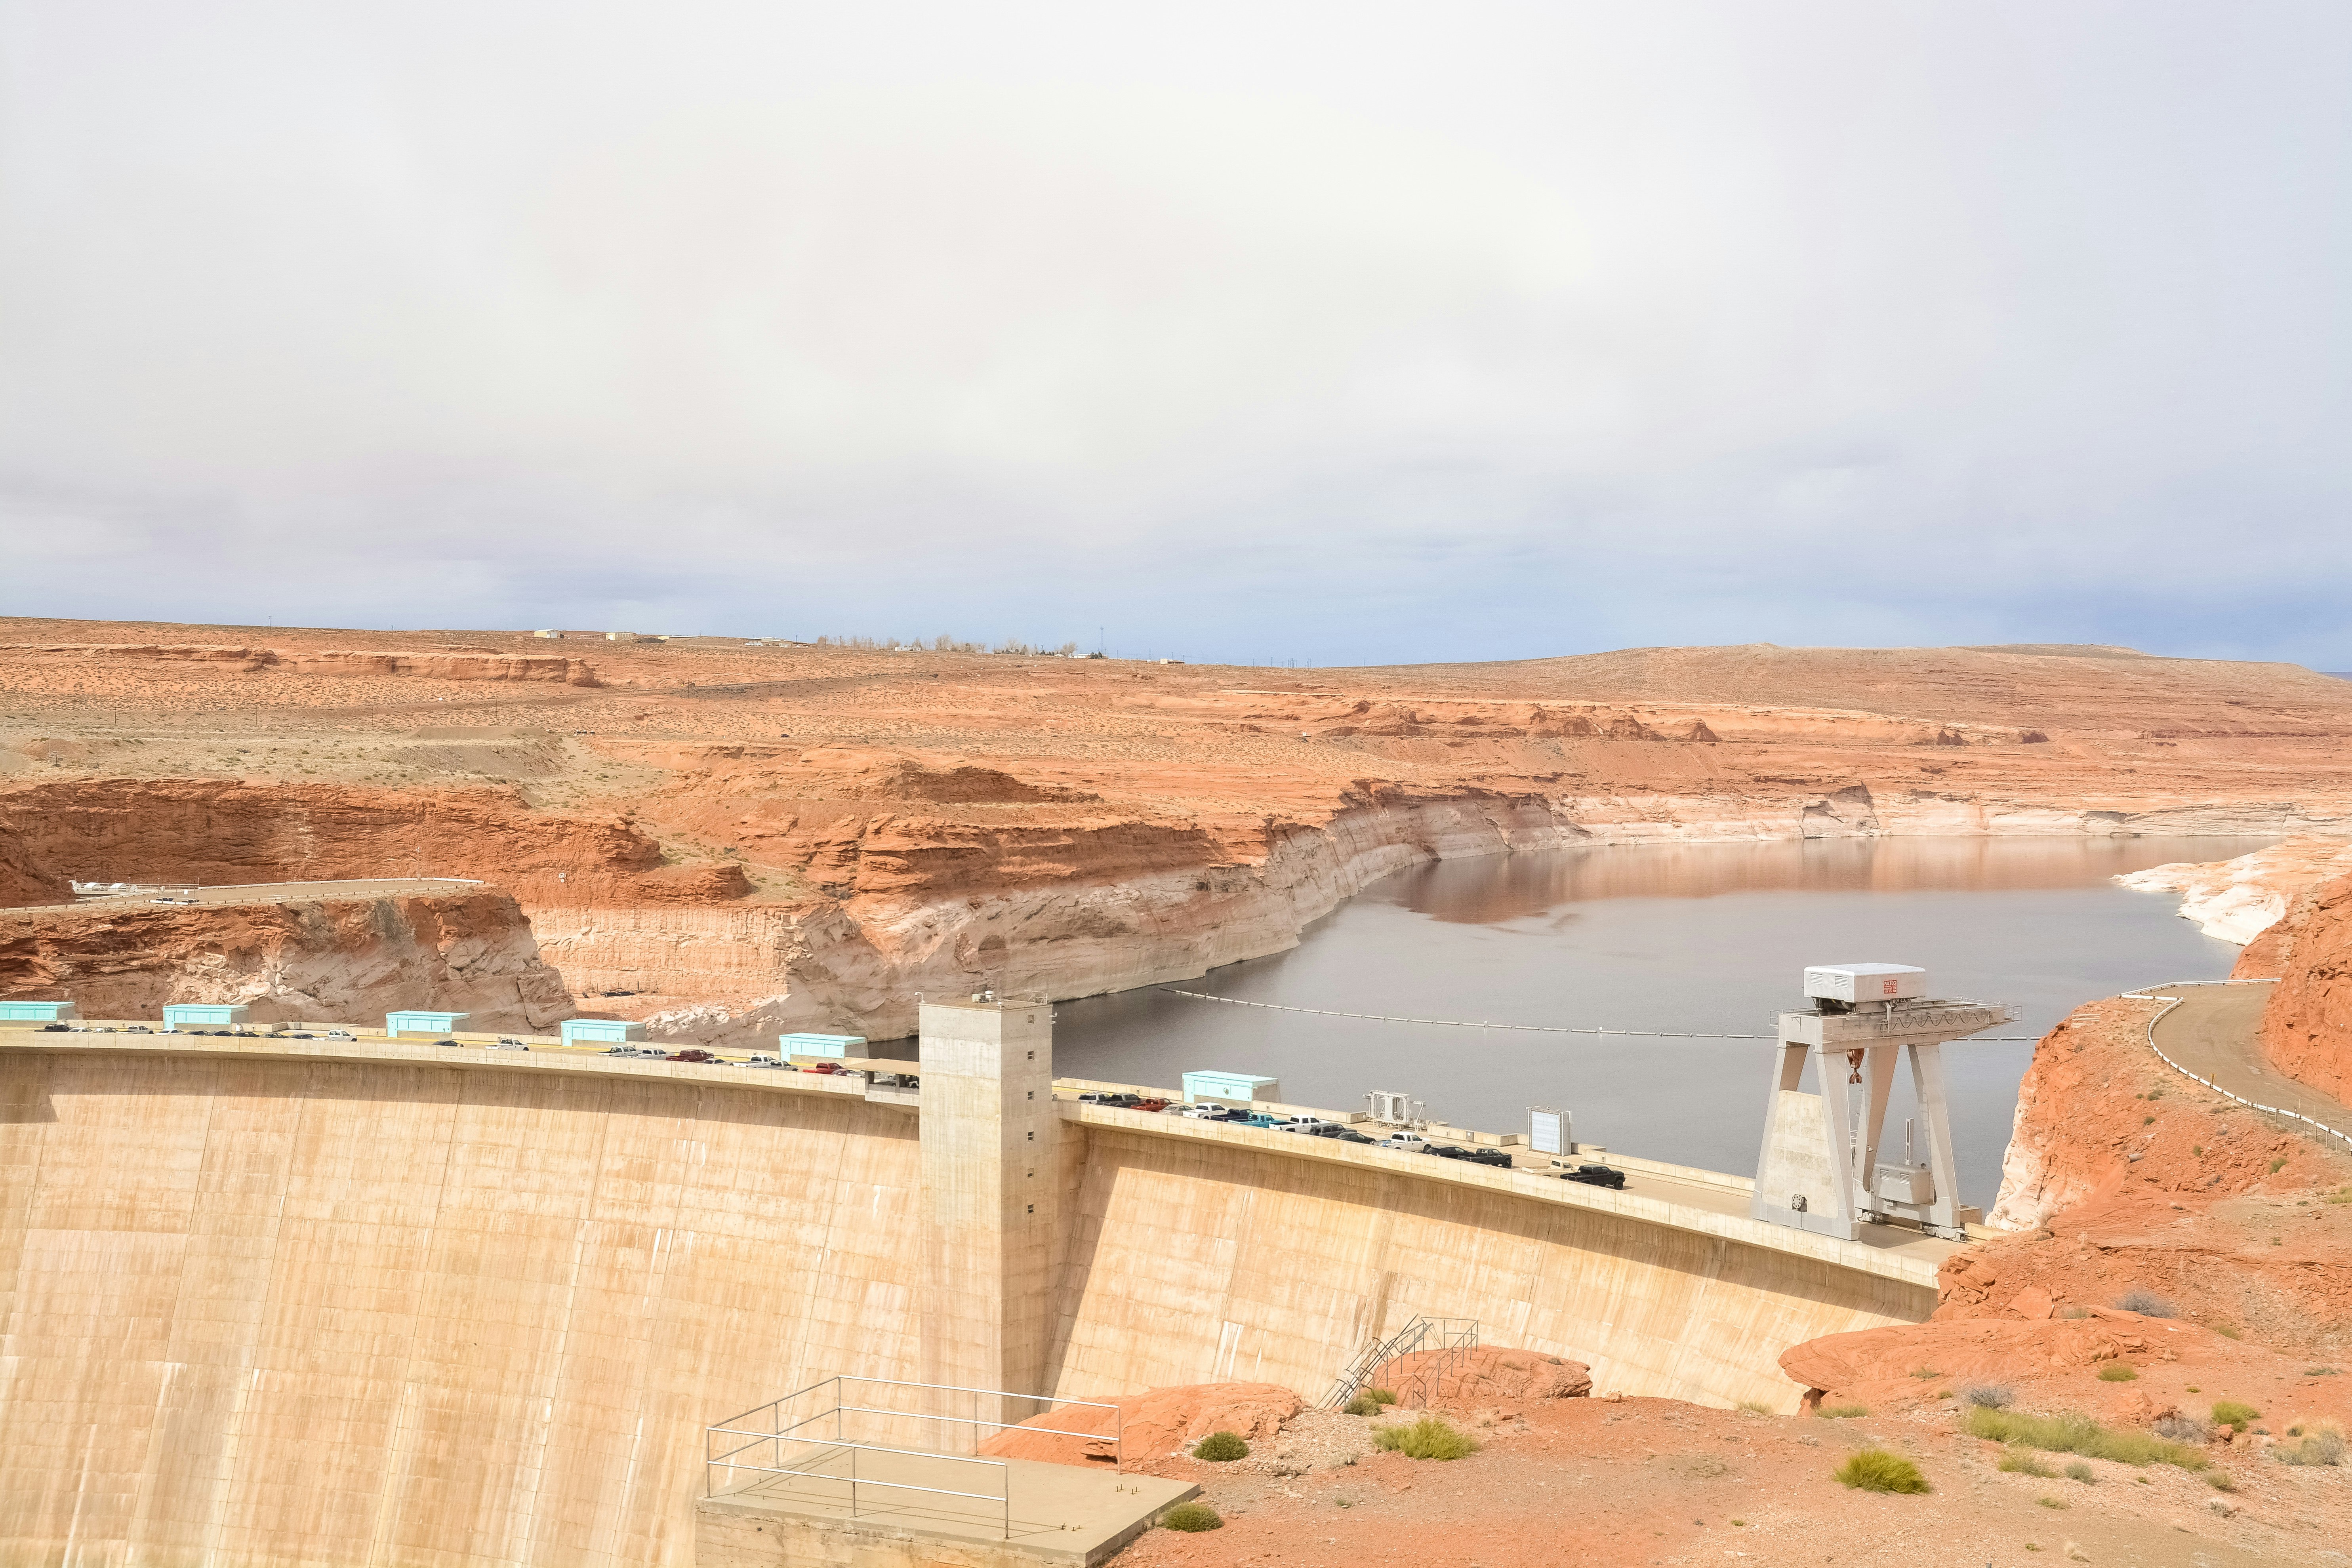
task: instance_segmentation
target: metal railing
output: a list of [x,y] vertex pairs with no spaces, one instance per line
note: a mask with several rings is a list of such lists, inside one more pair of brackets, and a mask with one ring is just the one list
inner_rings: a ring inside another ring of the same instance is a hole
[[[860,1486],[998,1503],[1004,1539],[1012,1536],[1011,1466],[1006,1460],[851,1438],[844,1417],[882,1417],[893,1422],[940,1423],[967,1429],[973,1447],[981,1442],[981,1427],[1111,1442],[1114,1469],[1124,1469],[1123,1414],[1118,1405],[986,1389],[838,1374],[715,1424],[706,1429],[706,1497],[721,1495],[721,1471],[730,1484],[738,1472],[799,1478],[846,1484],[850,1518],[858,1517]],[[998,1475],[995,1491],[973,1491],[859,1475],[858,1455],[877,1454],[992,1469]],[[1079,1406],[1112,1412],[1109,1433],[1041,1426],[1024,1421],[992,1420],[976,1414],[982,1399],[1019,1400],[1049,1406]],[[919,1390],[930,1394],[970,1395],[975,1414],[968,1416],[941,1414],[937,1408],[915,1410],[845,1403],[844,1385]],[[791,1419],[789,1406],[829,1391],[831,1398]],[[802,1464],[786,1463],[788,1444],[814,1450]],[[744,1457],[766,1446],[773,1463],[760,1463]],[[802,1436],[806,1428],[831,1421],[831,1435]],[[846,1473],[824,1467],[838,1465],[846,1457]],[[726,1439],[743,1439],[725,1447]]]
[[2122,994],[2135,999],[2162,1002],[2166,1005],[2149,1016],[2147,1027],[2148,1044],[2153,1053],[2178,1073],[2236,1102],[2262,1111],[2299,1121],[2351,1146],[2352,1135],[2303,1113],[2251,1100],[2188,1068],[2173,1059],[2156,1043],[2156,1024],[2186,1001],[2186,997],[2152,995],[2154,992],[2188,989],[2192,986],[2276,984],[2275,977],[2168,983],[2142,987]]
[[[1379,1367],[1402,1355],[1427,1349],[1433,1352],[1431,1359],[1416,1368],[1403,1389],[1391,1389],[1402,1403],[1426,1405],[1430,1396],[1442,1385],[1443,1377],[1459,1364],[1478,1343],[1478,1321],[1466,1319],[1431,1319],[1417,1315],[1394,1335],[1364,1347],[1342,1370],[1324,1403],[1326,1407],[1342,1408],[1360,1392]],[[1408,1402],[1407,1393],[1416,1397]]]

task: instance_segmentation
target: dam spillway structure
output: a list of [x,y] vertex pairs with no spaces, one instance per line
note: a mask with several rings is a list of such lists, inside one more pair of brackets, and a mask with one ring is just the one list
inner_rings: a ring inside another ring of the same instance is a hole
[[[1762,1221],[1851,1241],[1867,1226],[1906,1220],[1928,1236],[1965,1242],[1968,1224],[1982,1215],[1960,1205],[1941,1047],[2012,1020],[2005,1005],[1927,999],[1927,971],[1916,966],[1872,963],[1812,966],[1803,971],[1804,994],[1816,1004],[1811,1011],[1780,1014],[1763,1141],[1750,1215]],[[1892,1089],[1904,1062],[1913,1080],[1925,1149],[1909,1138],[1900,1162],[1885,1161],[1885,1127]],[[1807,1092],[1800,1087],[1808,1058],[1815,1064],[1821,1092]]]
[[[1100,1403],[1186,1384],[1265,1381],[1318,1399],[1358,1355],[1420,1319],[1475,1321],[1480,1342],[1584,1362],[1601,1391],[1794,1411],[1801,1397],[1777,1358],[1805,1339],[1927,1318],[1952,1242],[1907,1225],[1863,1226],[1857,1239],[1755,1218],[1753,1180],[1612,1152],[1623,1189],[1580,1184],[1547,1152],[1428,1123],[1432,1138],[1503,1154],[1494,1164],[1080,1100],[1083,1092],[1144,1089],[1056,1077],[1048,1001],[986,996],[926,1004],[919,1058],[651,1055],[636,1044],[309,1022],[161,1034],[152,1019],[0,1018],[0,1561],[201,1562],[222,1567],[463,1561],[487,1568],[744,1568],[777,1525],[707,1493],[709,1428],[831,1378],[964,1390],[936,1414],[985,1425],[1028,1418],[1040,1400]],[[733,1543],[701,1552],[705,1525]]]

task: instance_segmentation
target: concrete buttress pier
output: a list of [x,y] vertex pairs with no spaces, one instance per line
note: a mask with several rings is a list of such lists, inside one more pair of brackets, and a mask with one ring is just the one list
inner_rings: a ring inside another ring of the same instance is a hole
[[[921,1316],[920,1379],[929,1383],[1024,1393],[1049,1387],[1048,1343],[1061,1230],[1060,1121],[1053,1095],[1052,1008],[1042,1001],[924,1002],[920,1007],[920,1195],[925,1231],[925,1300]],[[1035,1405],[1021,1401],[1018,1410],[980,1412],[981,1418],[1017,1421],[1035,1413]]]

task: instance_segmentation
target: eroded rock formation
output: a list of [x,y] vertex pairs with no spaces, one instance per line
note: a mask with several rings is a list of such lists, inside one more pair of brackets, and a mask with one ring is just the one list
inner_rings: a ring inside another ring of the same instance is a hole
[[2279,1070],[2345,1103],[2352,1104],[2352,875],[2343,875],[2313,886],[2302,895],[2288,916],[2267,938],[2266,951],[2257,955],[2250,947],[2248,960],[2273,968],[2280,978],[2265,1009],[2261,1040],[2271,1063]]
[[593,671],[519,634],[385,634],[357,654],[343,634],[280,630],[266,647],[184,628],[19,621],[0,670],[16,701],[0,726],[0,899],[61,899],[66,879],[234,881],[420,874],[484,878],[513,890],[583,1008],[649,1019],[666,1037],[731,1044],[800,1026],[891,1037],[909,1027],[914,993],[982,986],[1067,997],[1144,984],[1278,950],[1370,879],[1428,858],[1573,844],[1938,836],[2338,831],[2352,824],[2352,685],[2284,667],[2165,660],[2113,649],[1659,649],[1514,664],[1313,672],[678,642],[600,646]]
[[253,1022],[372,1020],[396,1007],[425,1007],[470,1013],[474,1030],[544,1031],[573,1011],[561,976],[541,960],[528,921],[509,894],[488,887],[467,892],[363,899],[160,906],[114,902],[0,911],[0,995],[74,1000],[84,1018],[154,1019],[168,1002],[247,1003]]

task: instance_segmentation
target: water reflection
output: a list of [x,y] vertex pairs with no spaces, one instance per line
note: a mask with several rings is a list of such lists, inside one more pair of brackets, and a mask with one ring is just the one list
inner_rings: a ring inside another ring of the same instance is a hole
[[[1776,1012],[1799,1006],[1798,976],[1807,963],[1881,960],[1931,969],[1937,994],[2011,1002],[2021,1017],[2005,1035],[2037,1036],[2078,1003],[2146,983],[2226,975],[2237,952],[2177,918],[2174,899],[2116,888],[2112,876],[2171,861],[2217,859],[2258,847],[2268,839],[1913,839],[1599,847],[1488,858],[1417,868],[1383,880],[1316,926],[1295,951],[1217,970],[1192,989],[1286,1005],[1411,1016],[1727,1033],[1769,1031]],[[1648,1156],[1745,1173],[1755,1166],[1768,1044],[1733,1041],[1636,1040],[1412,1026],[1216,1006],[1148,990],[1062,1004],[1055,1034],[1059,1068],[1075,1076],[1172,1086],[1186,1068],[1221,1068],[1274,1074],[1297,1101],[1354,1108],[1371,1089],[1405,1090],[1455,1123],[1514,1130],[1534,1104],[1569,1108],[1580,1137]],[[1958,1046],[1947,1054],[1965,1201],[1990,1202],[2030,1044]],[[1909,1111],[1906,1089],[1893,1106],[1895,1128]]]
[[2199,839],[2076,839],[1895,838],[1587,848],[1434,863],[1399,873],[1362,894],[1450,923],[1500,924],[1550,911],[1567,904],[1625,898],[1708,898],[1734,892],[2046,889],[2084,887],[2177,858],[2214,858],[2271,842]]

